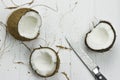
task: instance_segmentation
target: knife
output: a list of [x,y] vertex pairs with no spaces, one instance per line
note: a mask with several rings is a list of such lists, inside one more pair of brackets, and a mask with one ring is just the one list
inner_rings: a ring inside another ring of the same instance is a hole
[[103,76],[105,75],[101,74],[102,73],[98,70],[100,69],[99,66],[96,65],[93,61],[88,55],[85,51],[84,53],[84,50],[79,48],[79,50],[76,49],[75,51],[75,48],[72,48],[75,46],[71,45],[70,39],[69,41],[67,38],[65,38],[68,44],[73,51],[76,55],[82,62],[85,66],[90,72],[93,76],[94,76],[95,80],[108,80]]

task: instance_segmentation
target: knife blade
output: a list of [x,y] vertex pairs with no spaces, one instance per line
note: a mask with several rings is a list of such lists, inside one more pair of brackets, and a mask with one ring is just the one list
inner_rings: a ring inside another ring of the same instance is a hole
[[[69,41],[67,38],[65,38],[68,44],[73,51],[76,55],[82,62],[85,66],[90,72],[94,77],[96,80],[108,80],[102,75],[104,74],[100,74],[102,73],[98,70],[100,69],[93,61],[88,55],[85,51],[84,53],[84,50],[79,47],[79,49],[73,47],[75,46],[71,45],[70,39]],[[78,44],[77,43],[77,45],[78,45]]]

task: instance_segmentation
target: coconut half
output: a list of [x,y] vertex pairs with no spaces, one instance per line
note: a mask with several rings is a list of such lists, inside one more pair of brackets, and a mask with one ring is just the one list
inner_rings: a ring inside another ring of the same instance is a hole
[[112,24],[106,21],[100,21],[91,31],[87,33],[85,39],[85,43],[87,47],[94,51],[102,52],[107,51],[112,47],[116,39],[116,33],[112,25],[110,25]]
[[49,77],[53,75],[57,72],[58,72],[58,70],[60,62],[58,55],[53,49],[46,47],[41,47],[43,48],[38,48],[33,51],[30,58],[30,63],[32,68],[39,76],[44,77]]
[[13,12],[9,17],[7,21],[7,28],[11,35],[15,37],[16,39],[24,41],[32,40],[36,38],[37,38],[38,34],[39,36],[39,31],[41,24],[42,26],[42,21],[41,17],[38,12],[32,9],[28,8],[22,8],[20,9],[19,9]]

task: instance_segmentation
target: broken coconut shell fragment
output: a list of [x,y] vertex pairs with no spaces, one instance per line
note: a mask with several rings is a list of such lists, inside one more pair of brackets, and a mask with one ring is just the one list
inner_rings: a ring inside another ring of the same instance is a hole
[[41,17],[38,12],[32,9],[28,8],[22,8],[17,10],[16,10],[8,17],[7,24],[7,29],[12,36],[17,39],[23,41],[29,41],[34,39],[38,37],[39,33],[40,26],[42,25],[42,21]]
[[94,51],[100,52],[104,52],[110,50],[108,49],[112,48],[113,45],[116,39],[116,34],[115,30],[110,22],[106,21],[100,21],[93,29],[86,34],[85,41],[85,45],[90,49]]
[[37,48],[33,50],[31,55],[30,58],[30,63],[31,67],[33,70],[34,72],[35,70],[35,74],[36,72],[39,76],[44,77],[48,77],[52,76],[56,73],[57,73],[59,68],[60,62],[59,56],[58,55],[56,51],[51,48],[47,47],[40,47],[42,48]]

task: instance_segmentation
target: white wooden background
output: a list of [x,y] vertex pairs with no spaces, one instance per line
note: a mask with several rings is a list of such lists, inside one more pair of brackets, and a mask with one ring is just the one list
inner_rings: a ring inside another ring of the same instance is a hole
[[[25,7],[32,8],[38,11],[42,18],[43,23],[41,27],[40,34],[39,38],[35,40],[28,42],[23,42],[32,49],[38,47],[39,47],[39,45],[50,47],[56,50],[57,52],[59,49],[55,46],[59,45],[66,46],[64,47],[69,47],[64,39],[64,35],[67,34],[71,35],[71,40],[72,38],[75,42],[80,41],[82,47],[88,54],[100,67],[101,68],[101,72],[106,76],[108,80],[119,80],[120,76],[120,0],[36,0],[30,5],[25,5],[18,8]],[[5,29],[6,28],[1,25],[0,26],[0,48],[1,46],[0,53],[0,80],[45,80],[45,78],[42,78],[34,74],[31,69],[29,65],[29,57],[31,53],[29,51],[21,42],[13,38],[8,32],[6,33]],[[115,29],[117,33],[117,38],[115,44],[111,50],[107,52],[103,53],[101,53],[93,52],[86,48],[84,44],[84,39],[85,33],[91,29],[92,27],[91,25],[92,21],[96,22],[97,24],[97,20],[106,20],[111,22]],[[60,72],[55,75],[49,78],[46,78],[46,80],[67,80],[64,75],[61,74],[61,72],[66,72],[70,80],[94,80],[94,79],[89,72],[81,62],[71,50],[60,49],[59,55],[60,57],[61,62],[59,71]],[[16,6],[10,1],[13,1],[15,4],[20,5],[30,2],[30,0],[4,0],[0,0],[0,24],[2,21],[5,25],[9,15],[16,9],[6,9],[4,8],[9,7]],[[41,5],[39,6],[34,6],[36,5]],[[18,65],[19,62],[23,62],[19,64]],[[4,36],[7,34],[7,37]]]

